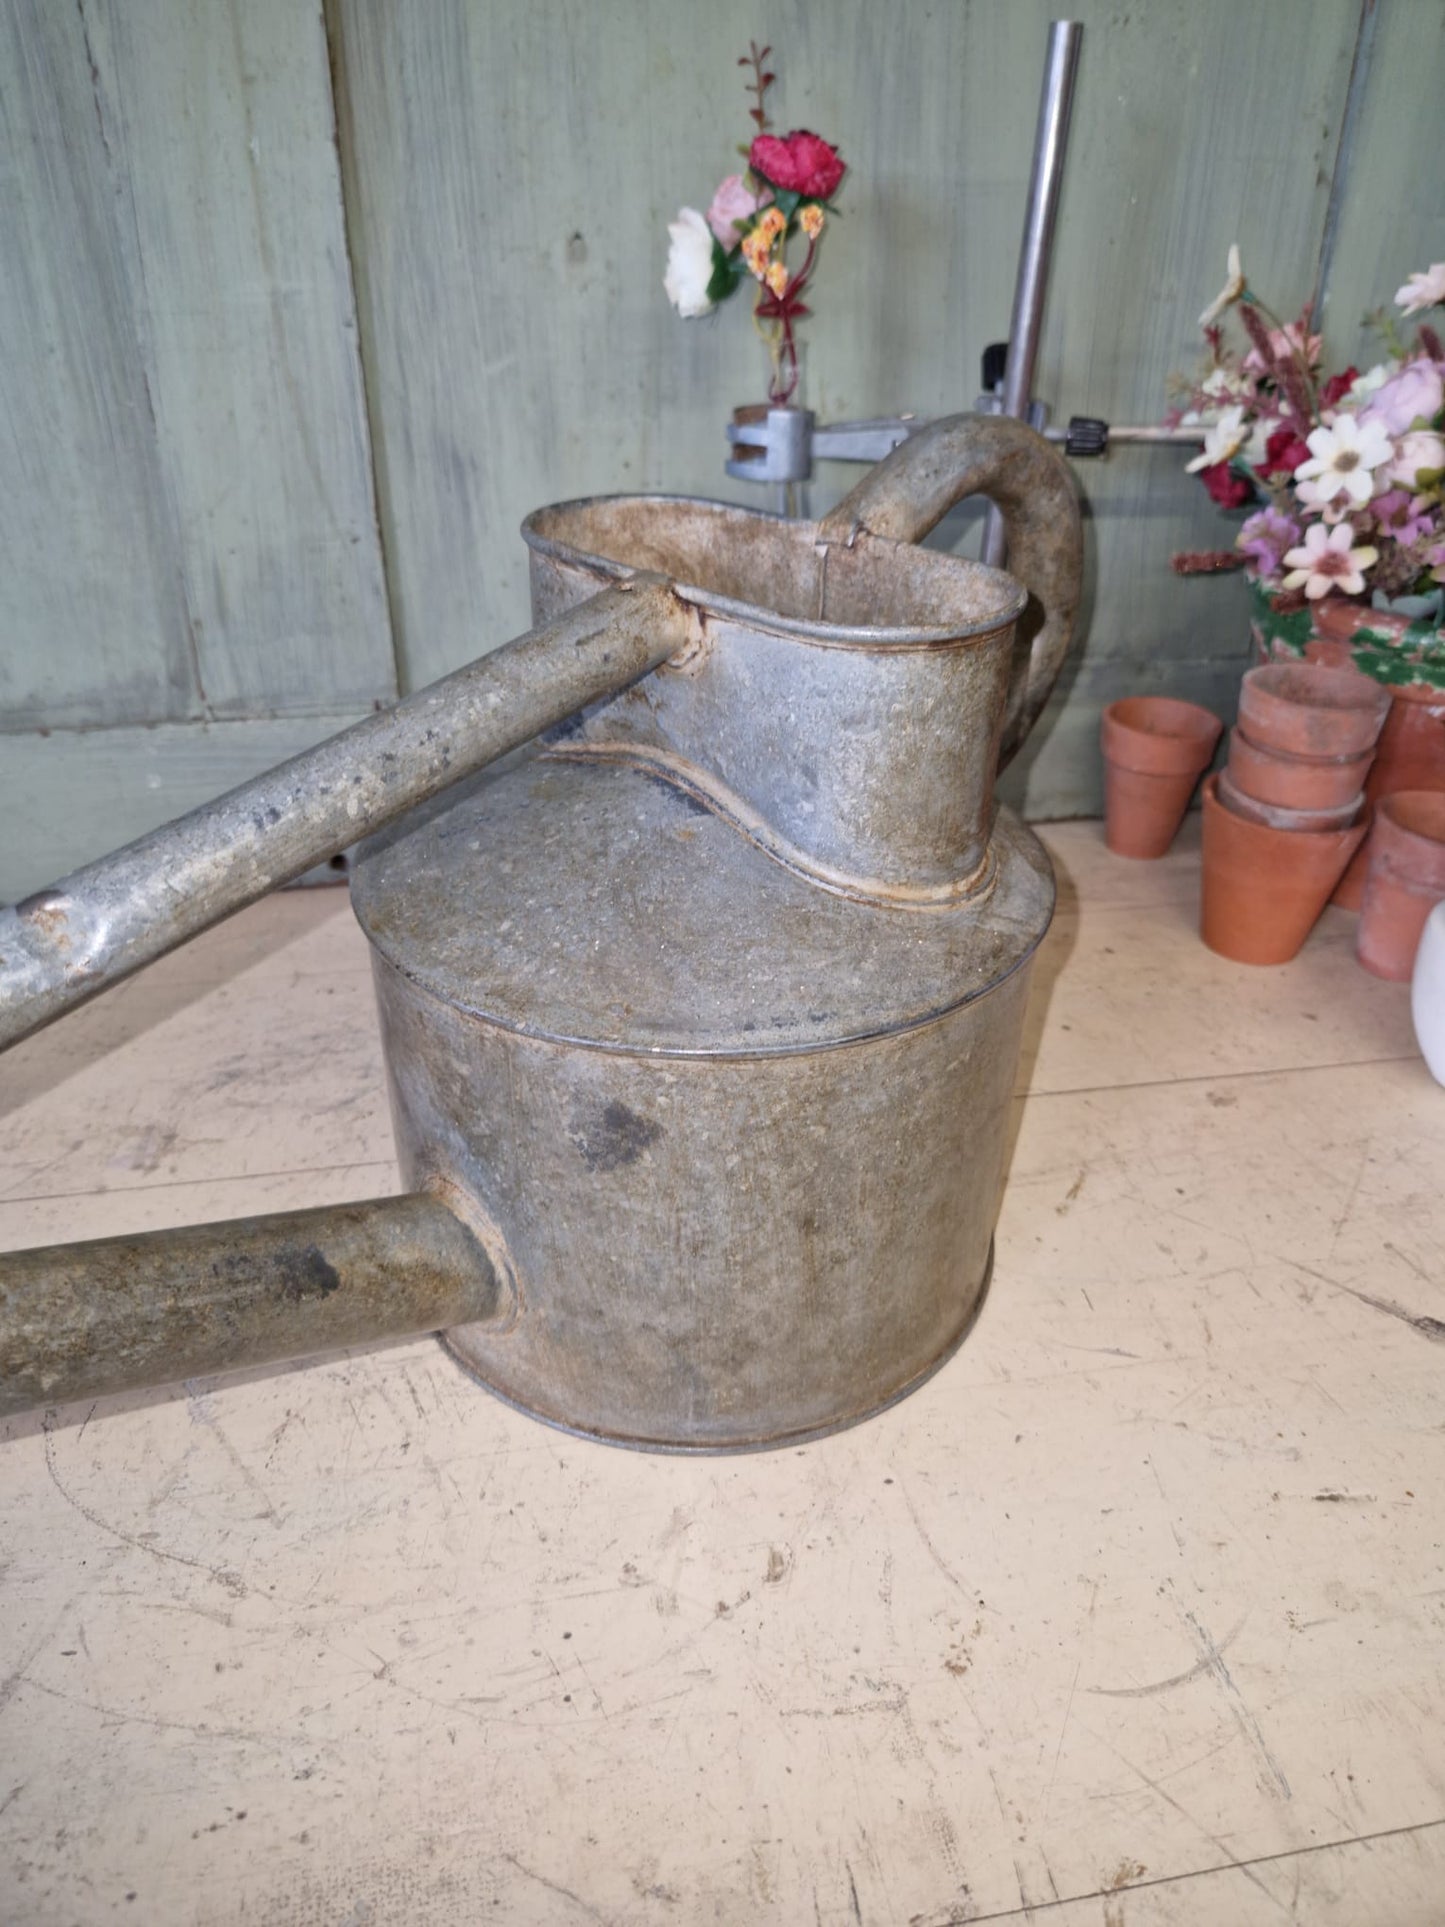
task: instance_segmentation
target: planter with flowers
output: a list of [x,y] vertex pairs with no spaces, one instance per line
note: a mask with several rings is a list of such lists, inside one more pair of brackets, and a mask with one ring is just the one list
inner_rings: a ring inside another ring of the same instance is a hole
[[[1250,582],[1257,658],[1295,657],[1365,676],[1388,689],[1393,699],[1365,787],[1367,804],[1404,789],[1445,790],[1445,347],[1429,318],[1407,342],[1398,320],[1379,317],[1387,355],[1363,375],[1354,366],[1327,375],[1307,311],[1285,325],[1247,284],[1236,248],[1231,250],[1227,285],[1201,317],[1207,355],[1198,376],[1181,386],[1172,421],[1204,428],[1204,452],[1188,465],[1225,512],[1245,512],[1233,548],[1175,557],[1180,574],[1243,568]],[[1403,318],[1428,314],[1445,304],[1445,262],[1409,279],[1395,297]],[[1334,899],[1357,908],[1368,859],[1368,845],[1356,855]],[[1231,314],[1240,323],[1245,343],[1229,343],[1224,328]]]
[[798,324],[812,312],[806,302],[822,235],[847,167],[833,145],[805,128],[780,135],[772,131],[765,98],[776,77],[765,65],[773,50],[753,44],[737,64],[752,70],[747,90],[755,100],[749,112],[757,133],[742,150],[747,168],[720,181],[706,213],[684,206],[669,226],[670,248],[664,285],[668,297],[684,319],[705,317],[745,284],[757,288],[752,318],[769,356],[768,404],[774,407],[793,406],[799,383]]

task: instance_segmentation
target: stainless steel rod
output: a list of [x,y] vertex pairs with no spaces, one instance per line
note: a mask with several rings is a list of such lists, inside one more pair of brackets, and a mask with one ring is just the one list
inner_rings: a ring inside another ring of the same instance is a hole
[[[1108,443],[1169,446],[1201,446],[1205,439],[1204,427],[1171,427],[1156,425],[1115,425],[1108,426]],[[1067,442],[1069,430],[1065,425],[1049,425],[1042,431],[1046,439],[1055,444]]]
[[[1050,27],[1045,71],[1032,160],[1027,212],[1014,293],[1002,403],[1004,413],[1026,420],[1033,388],[1055,224],[1060,194],[1082,27],[1077,21],[1054,21]],[[983,558],[993,566],[1003,566],[1006,548],[1002,518],[991,509],[986,526]]]
[[304,753],[0,913],[0,1050],[522,744],[589,702],[641,679],[685,644],[687,611],[664,577],[638,575]]
[[510,1293],[478,1238],[438,1197],[412,1195],[0,1255],[0,1416],[214,1373],[276,1363],[360,1343],[400,1338],[486,1319],[510,1308]]

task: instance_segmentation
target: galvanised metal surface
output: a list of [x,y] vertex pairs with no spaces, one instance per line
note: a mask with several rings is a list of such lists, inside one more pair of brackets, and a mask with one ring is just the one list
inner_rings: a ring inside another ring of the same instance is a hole
[[474,1230],[438,1196],[401,1197],[4,1254],[0,1259],[0,1415],[217,1372],[269,1364],[377,1339],[407,1337],[461,1321],[503,1317],[511,1305],[511,1284]]
[[1024,592],[1013,578],[947,555],[847,530],[835,543],[821,539],[817,526],[716,504],[644,496],[559,505],[527,519],[535,610],[548,614],[595,593],[622,564],[640,555],[679,581],[698,621],[695,645],[638,688],[593,707],[566,735],[571,754],[628,756],[682,779],[789,863],[831,886],[880,900],[951,901],[972,885],[983,862],[1015,619],[1024,608]]
[[[1002,418],[958,418],[911,437],[821,525],[788,524],[715,505],[629,498],[543,510],[528,525],[538,628],[492,681],[485,663],[100,867],[76,898],[21,906],[26,931],[101,903],[114,920],[60,972],[53,951],[20,963],[15,1034],[280,879],[357,834],[590,700],[542,749],[364,844],[354,868],[354,904],[372,943],[399,1151],[414,1198],[316,1215],[306,1235],[286,1219],[0,1258],[0,1358],[12,1405],[285,1356],[441,1321],[454,1352],[499,1393],[547,1419],[613,1441],[671,1449],[738,1449],[794,1439],[858,1419],[917,1384],[965,1333],[986,1285],[1030,960],[1052,914],[1053,880],[1041,846],[991,800],[999,747],[1015,745],[1043,703],[1068,645],[1078,587],[1080,520],[1066,469],[1034,431]],[[1020,580],[910,545],[955,501],[980,490],[1001,504]],[[1019,614],[1038,616],[1022,660],[1012,644]],[[446,732],[452,699],[465,706],[461,738]],[[436,735],[465,749],[437,769]],[[142,858],[170,853],[175,869],[150,875]],[[666,659],[636,695],[617,692]]]
[[1029,604],[1019,622],[999,749],[999,768],[1007,765],[1038,718],[1068,652],[1077,615],[1083,564],[1082,527],[1074,485],[1065,465],[1036,431],[1006,416],[962,415],[930,424],[878,465],[818,526],[824,541],[850,540],[860,528],[905,544],[919,541],[956,504],[974,494],[986,494],[1003,516],[1011,574],[1028,590]]
[[544,757],[498,779],[415,834],[362,854],[354,891],[359,917],[376,946],[375,971],[399,1154],[408,1184],[447,1179],[479,1200],[505,1235],[519,1306],[512,1326],[449,1333],[449,1345],[493,1391],[549,1421],[621,1444],[712,1450],[780,1443],[862,1419],[927,1376],[967,1331],[986,1284],[1031,956],[1052,909],[1053,878],[1037,840],[1005,814],[996,829],[992,890],[977,904],[937,912],[907,912],[833,896],[784,868],[679,789],[628,766],[555,763]]
[[585,608],[532,631],[482,659],[113,854],[0,912],[0,1050],[516,747],[593,698],[645,675],[687,640],[687,616],[666,583],[637,577]]
[[1053,909],[1052,873],[1037,840],[991,802],[1022,588],[995,570],[909,546],[953,501],[985,481],[1006,511],[1015,558],[1046,599],[1031,661],[1013,680],[1016,735],[1042,704],[1070,635],[1079,561],[1078,512],[1060,459],[1019,423],[988,419],[942,424],[905,445],[820,529],[710,504],[631,497],[562,505],[530,517],[535,614],[546,617],[631,566],[672,574],[698,618],[695,644],[636,690],[601,702],[553,736],[541,754],[360,851],[352,900],[372,944],[399,1151],[408,1183],[448,1181],[477,1198],[505,1236],[520,1307],[512,1326],[449,1333],[450,1347],[497,1393],[549,1421],[613,1442],[675,1450],[745,1449],[824,1432],[874,1412],[931,1372],[967,1330],[987,1281],[1030,960]]

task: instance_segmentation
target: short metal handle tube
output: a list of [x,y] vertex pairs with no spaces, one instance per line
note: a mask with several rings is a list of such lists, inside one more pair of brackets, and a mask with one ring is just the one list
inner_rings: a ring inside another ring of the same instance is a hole
[[688,612],[664,577],[639,573],[436,683],[0,913],[0,1050],[497,759],[585,705],[638,681],[686,644]]
[[1029,592],[1030,604],[1019,624],[1027,648],[1018,653],[1005,714],[998,767],[1005,766],[1028,735],[1056,681],[1071,642],[1080,599],[1083,563],[1082,522],[1073,480],[1063,460],[1033,428],[1008,416],[964,414],[936,421],[910,437],[872,470],[819,525],[820,540],[851,542],[860,530],[899,541],[919,542],[954,505],[975,494],[988,497],[1002,512],[1008,539],[1009,571]]
[[440,1198],[419,1194],[0,1255],[0,1416],[201,1376],[287,1361],[351,1345],[412,1336],[500,1316],[510,1310],[511,1290],[477,1236]]

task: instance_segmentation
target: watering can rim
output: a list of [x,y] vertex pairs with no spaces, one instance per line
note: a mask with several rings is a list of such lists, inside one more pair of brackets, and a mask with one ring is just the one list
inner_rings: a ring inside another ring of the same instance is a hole
[[[674,578],[671,585],[680,599],[705,613],[729,618],[821,648],[926,649],[957,646],[988,638],[1019,618],[1028,604],[1028,589],[1010,573],[979,561],[861,530],[845,546],[866,545],[874,550],[906,552],[910,568],[917,569],[920,557],[944,579],[970,578],[998,588],[1001,606],[982,619],[960,624],[889,626],[842,625],[789,615]],[[620,491],[573,498],[537,507],[524,518],[519,530],[529,550],[553,560],[585,564],[610,581],[623,581],[646,571],[646,565],[625,563],[542,531],[541,518],[616,504],[631,503],[704,509],[741,522],[778,524],[795,533],[798,541],[816,549],[832,546],[818,521],[797,521],[748,506],[713,498],[668,492]]]

